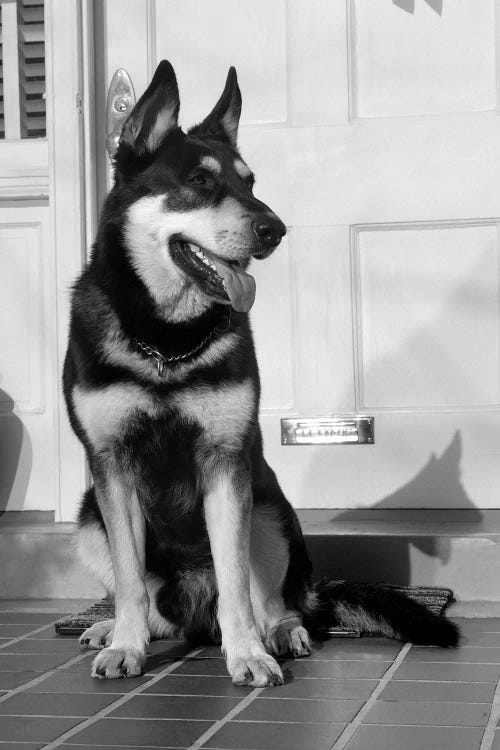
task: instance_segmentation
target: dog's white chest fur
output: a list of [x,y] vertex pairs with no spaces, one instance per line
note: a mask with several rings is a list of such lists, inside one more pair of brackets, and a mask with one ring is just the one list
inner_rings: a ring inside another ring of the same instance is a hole
[[248,424],[253,417],[256,397],[252,381],[248,379],[240,383],[211,387],[206,385],[183,389],[173,396],[166,397],[164,402],[160,399],[155,399],[141,387],[130,384],[115,385],[95,390],[86,390],[77,386],[73,389],[73,403],[79,421],[85,430],[94,449],[99,450],[117,440],[129,430],[133,419],[140,416],[159,417],[173,409],[177,416],[188,423],[194,423],[202,429],[204,442],[215,447],[238,448],[245,435]]
[[130,425],[130,420],[144,413],[154,416],[156,409],[153,398],[141,387],[130,384],[117,384],[108,387],[92,390],[87,390],[77,386],[73,389],[73,403],[78,419],[84,428],[93,447],[97,450],[104,448],[112,441],[120,438]]
[[227,384],[215,387],[201,386],[186,389],[174,397],[173,402],[180,416],[191,422],[195,423],[202,428],[205,441],[209,444],[230,449],[239,447],[246,434],[247,427],[254,414],[256,396],[253,384],[249,378],[238,384]]

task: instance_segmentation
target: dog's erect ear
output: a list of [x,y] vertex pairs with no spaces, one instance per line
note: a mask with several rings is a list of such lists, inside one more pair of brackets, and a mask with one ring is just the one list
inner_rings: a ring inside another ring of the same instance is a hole
[[189,133],[195,135],[211,135],[226,140],[234,147],[236,147],[239,121],[242,101],[235,68],[231,67],[229,70],[224,90],[219,100],[210,114],[198,125],[190,129]]
[[124,143],[132,147],[138,155],[154,151],[167,134],[178,128],[178,116],[180,103],[177,82],[173,67],[168,61],[164,60],[159,63],[149,86],[140,98],[125,123],[120,138],[120,144]]

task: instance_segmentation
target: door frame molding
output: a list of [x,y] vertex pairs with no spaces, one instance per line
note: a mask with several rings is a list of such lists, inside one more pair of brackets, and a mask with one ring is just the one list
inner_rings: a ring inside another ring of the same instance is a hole
[[70,309],[69,289],[80,272],[84,261],[87,241],[89,205],[86,199],[88,180],[85,167],[91,157],[85,147],[85,133],[89,126],[91,109],[85,86],[89,88],[88,63],[89,4],[76,0],[46,0],[45,13],[47,52],[47,138],[49,146],[49,190],[50,234],[55,261],[54,265],[56,289],[56,322],[53,370],[57,375],[53,393],[56,406],[54,417],[55,465],[54,509],[56,521],[74,521],[82,493],[88,485],[87,471],[84,450],[71,429],[62,392],[61,379],[67,343]]

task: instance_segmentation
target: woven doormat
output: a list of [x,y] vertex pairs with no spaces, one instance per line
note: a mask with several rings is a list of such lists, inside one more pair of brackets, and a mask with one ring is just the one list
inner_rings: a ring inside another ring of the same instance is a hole
[[[56,634],[65,635],[80,635],[88,628],[94,624],[114,617],[114,605],[112,597],[106,597],[80,613],[68,616],[55,623]],[[424,605],[435,614],[442,614],[454,600],[452,590],[438,587],[407,587],[387,586],[393,590],[405,594],[410,598]],[[330,629],[329,633],[333,637],[360,637],[362,632],[355,630],[347,630],[340,627]]]

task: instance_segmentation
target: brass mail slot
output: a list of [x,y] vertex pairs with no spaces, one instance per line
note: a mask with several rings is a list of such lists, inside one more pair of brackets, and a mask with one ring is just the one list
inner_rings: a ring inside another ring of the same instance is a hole
[[351,416],[316,418],[281,418],[281,445],[328,444],[374,444],[374,417],[355,415]]

